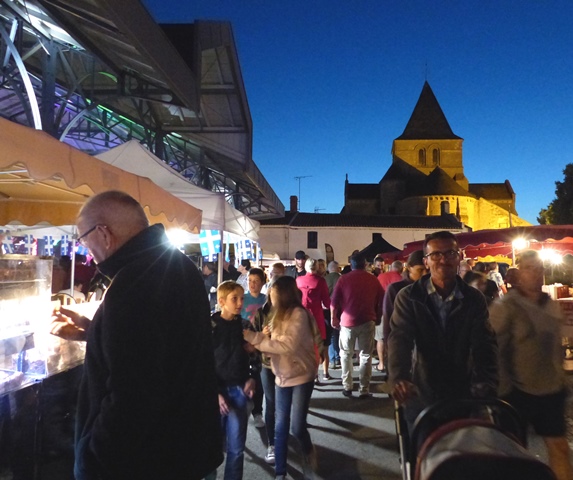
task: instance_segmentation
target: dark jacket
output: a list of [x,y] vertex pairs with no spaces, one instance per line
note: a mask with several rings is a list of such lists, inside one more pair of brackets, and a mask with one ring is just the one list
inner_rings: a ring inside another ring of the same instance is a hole
[[215,469],[222,461],[222,457],[217,392],[208,303],[201,275],[190,260],[169,244],[162,225],[154,225],[138,234],[97,267],[113,281],[88,330],[86,355],[78,402],[76,430],[76,479],[199,479]]
[[243,339],[243,330],[247,329],[254,331],[252,324],[247,320],[238,315],[231,320],[226,320],[221,317],[221,312],[216,312],[211,316],[212,335],[215,359],[215,367],[218,385],[218,393],[226,395],[226,387],[239,386],[243,387],[249,378],[255,378],[255,374],[260,371],[260,363],[257,352],[250,354],[244,349],[247,342]]
[[389,351],[389,368],[390,382],[393,384],[400,380],[410,381],[418,387],[422,403],[427,405],[441,399],[470,398],[475,386],[486,387],[489,394],[495,394],[498,382],[497,353],[497,346],[494,332],[489,322],[486,301],[481,292],[467,285],[458,276],[456,281],[463,298],[455,298],[445,329],[440,324],[439,316],[435,312],[425,286],[431,275],[426,275],[419,280],[399,291],[395,300],[388,343]]

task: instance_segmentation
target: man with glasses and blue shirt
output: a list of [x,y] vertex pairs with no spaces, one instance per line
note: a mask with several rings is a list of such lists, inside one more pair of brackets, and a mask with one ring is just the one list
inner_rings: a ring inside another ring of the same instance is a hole
[[494,332],[489,322],[486,300],[482,293],[464,283],[457,273],[461,257],[456,238],[450,231],[439,231],[428,236],[423,244],[424,264],[430,273],[403,289],[397,294],[391,319],[391,329],[388,341],[389,368],[389,379],[394,399],[404,407],[404,415],[410,431],[418,414],[426,407],[440,400],[495,396],[498,382],[497,346]]

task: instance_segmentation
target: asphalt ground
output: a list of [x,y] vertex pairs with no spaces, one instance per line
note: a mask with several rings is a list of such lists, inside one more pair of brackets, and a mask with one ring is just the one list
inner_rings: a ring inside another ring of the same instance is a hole
[[[341,370],[329,370],[333,379],[316,386],[312,395],[308,417],[309,432],[318,454],[318,469],[315,474],[315,480],[402,480],[399,452],[395,428],[393,400],[384,391],[387,386],[382,375],[373,368],[371,387],[372,397],[359,400],[357,390],[358,366],[354,365],[355,395],[349,399],[342,395]],[[249,423],[244,465],[244,480],[274,479],[274,467],[264,462],[267,445],[266,430],[255,428],[252,418]],[[296,441],[291,435],[289,448],[287,479],[303,479],[300,451]],[[530,431],[528,437],[530,453],[543,462],[547,461],[544,444],[540,438]],[[569,444],[573,450],[573,375],[569,375],[570,389],[567,420]],[[217,480],[223,480],[223,464],[218,470]]]

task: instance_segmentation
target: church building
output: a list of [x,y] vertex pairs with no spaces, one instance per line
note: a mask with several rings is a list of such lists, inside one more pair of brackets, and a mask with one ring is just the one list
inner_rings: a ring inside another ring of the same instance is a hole
[[421,94],[403,133],[392,142],[392,164],[378,184],[360,184],[345,182],[345,203],[341,213],[349,215],[430,216],[454,214],[461,223],[474,230],[507,228],[512,226],[531,225],[527,221],[518,217],[515,207],[515,194],[509,181],[502,183],[471,184],[464,174],[463,161],[463,139],[454,134],[429,84],[425,81]]

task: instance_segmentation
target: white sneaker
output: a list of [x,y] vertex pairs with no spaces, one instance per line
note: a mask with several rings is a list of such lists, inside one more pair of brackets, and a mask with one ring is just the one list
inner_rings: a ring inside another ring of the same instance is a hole
[[261,414],[257,414],[253,416],[253,418],[254,426],[257,428],[264,428],[265,426],[265,424]]
[[274,446],[270,445],[269,447],[268,445],[267,453],[264,458],[265,462],[269,464],[274,464],[275,462],[275,451]]

